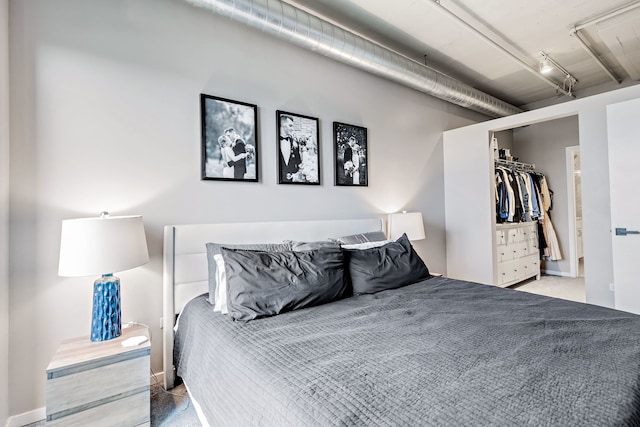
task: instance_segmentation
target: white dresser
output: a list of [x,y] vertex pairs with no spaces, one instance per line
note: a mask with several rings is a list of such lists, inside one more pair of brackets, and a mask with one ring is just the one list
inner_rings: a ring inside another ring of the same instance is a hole
[[540,276],[540,259],[538,245],[537,222],[525,222],[521,223],[496,224],[496,244],[497,278],[495,285],[502,287],[506,287],[535,276],[538,280]]

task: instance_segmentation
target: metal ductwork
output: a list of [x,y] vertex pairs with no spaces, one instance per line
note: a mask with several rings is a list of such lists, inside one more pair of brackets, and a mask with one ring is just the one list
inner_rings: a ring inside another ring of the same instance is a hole
[[395,52],[279,0],[184,0],[189,3],[263,31],[302,47],[333,59],[412,88],[438,98],[492,117],[508,116],[523,111],[518,108]]

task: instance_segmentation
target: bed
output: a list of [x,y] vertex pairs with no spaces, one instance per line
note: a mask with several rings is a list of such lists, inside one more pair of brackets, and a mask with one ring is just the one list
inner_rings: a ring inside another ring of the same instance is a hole
[[[385,229],[383,221],[377,218],[360,220],[170,226],[165,228],[164,306],[164,353],[165,387],[174,386],[174,368],[185,383],[204,424],[248,426],[367,425],[416,425],[427,426],[464,425],[599,426],[640,425],[640,316],[610,309],[441,277],[429,277],[412,284],[378,292],[341,298],[332,302],[247,321],[234,321],[212,310],[207,294],[208,276],[205,245],[209,242],[240,243],[266,243],[292,239],[308,241]],[[180,312],[179,321],[174,336],[174,318]]]

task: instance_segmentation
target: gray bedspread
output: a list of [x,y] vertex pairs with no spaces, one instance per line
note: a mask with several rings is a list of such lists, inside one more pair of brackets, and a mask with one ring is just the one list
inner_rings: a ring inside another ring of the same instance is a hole
[[191,301],[181,315],[176,336],[175,359],[178,375],[182,377],[212,426],[603,426],[640,425],[640,316],[605,308],[465,282],[435,277],[407,287],[357,297],[245,323],[234,322],[212,310],[204,295]]

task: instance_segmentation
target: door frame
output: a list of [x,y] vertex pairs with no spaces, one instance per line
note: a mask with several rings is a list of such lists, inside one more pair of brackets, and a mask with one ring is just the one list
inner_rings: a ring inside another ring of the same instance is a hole
[[568,214],[569,248],[569,275],[574,278],[578,277],[579,271],[579,263],[577,247],[576,207],[575,203],[576,197],[574,171],[574,154],[580,152],[580,145],[574,146],[566,147],[566,165]]

